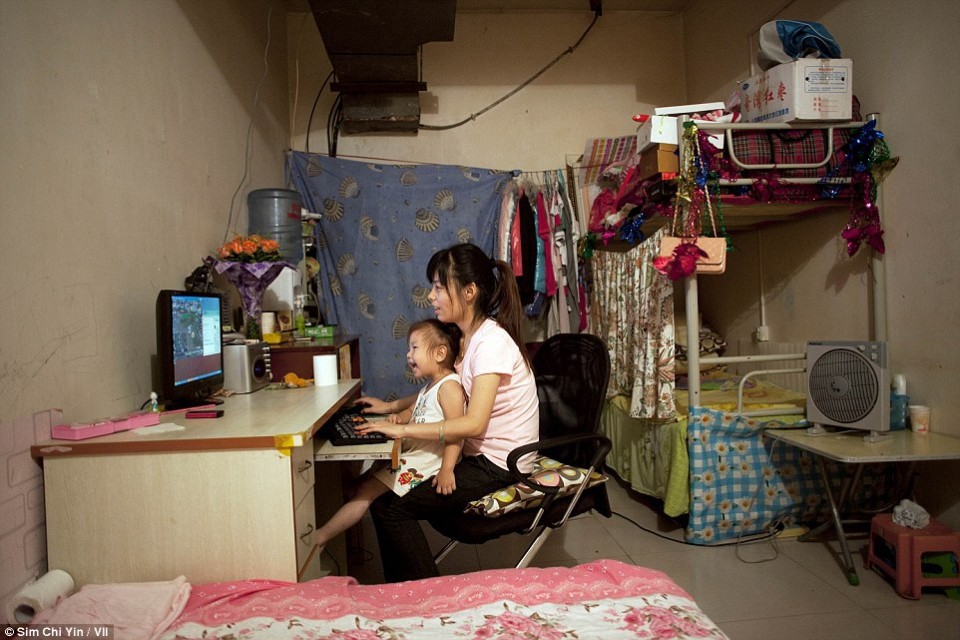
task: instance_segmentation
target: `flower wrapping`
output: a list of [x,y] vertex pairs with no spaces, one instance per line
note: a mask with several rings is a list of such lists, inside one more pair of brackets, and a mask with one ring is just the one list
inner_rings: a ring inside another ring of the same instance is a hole
[[235,262],[218,260],[214,265],[216,272],[225,276],[237,289],[241,297],[242,306],[245,317],[258,321],[260,316],[264,291],[278,276],[284,267],[295,268],[290,262]]

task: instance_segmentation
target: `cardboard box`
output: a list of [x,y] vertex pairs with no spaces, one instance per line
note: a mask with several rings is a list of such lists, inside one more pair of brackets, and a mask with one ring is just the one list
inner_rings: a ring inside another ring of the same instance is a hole
[[852,83],[853,61],[849,59],[831,59],[804,58],[776,66],[760,74],[738,84],[742,122],[849,121],[852,115]]
[[679,170],[679,158],[677,154],[678,145],[660,144],[645,150],[641,154],[638,170],[642,179],[646,179],[661,173],[677,173]]

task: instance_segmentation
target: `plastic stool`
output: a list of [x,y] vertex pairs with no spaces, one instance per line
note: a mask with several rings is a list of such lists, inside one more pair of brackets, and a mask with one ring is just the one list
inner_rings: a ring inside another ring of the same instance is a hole
[[954,563],[960,563],[960,533],[941,523],[932,519],[929,525],[921,530],[901,526],[893,522],[891,513],[877,515],[872,519],[867,561],[867,569],[875,567],[894,579],[896,592],[902,597],[919,600],[922,587],[960,587],[960,574],[952,576],[928,577],[923,576],[922,561],[924,554],[939,553],[953,553]]

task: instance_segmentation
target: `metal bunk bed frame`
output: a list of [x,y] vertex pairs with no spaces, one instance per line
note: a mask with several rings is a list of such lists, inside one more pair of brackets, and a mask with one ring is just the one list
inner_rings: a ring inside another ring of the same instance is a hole
[[[833,154],[833,130],[838,129],[857,129],[863,127],[864,122],[810,123],[721,123],[698,121],[697,127],[704,130],[720,130],[725,132],[726,144],[731,160],[740,168],[749,170],[766,169],[809,169],[823,167],[829,162]],[[815,163],[755,164],[743,164],[733,153],[732,135],[734,131],[747,130],[806,130],[810,129],[827,130],[828,147],[825,159]],[[806,353],[712,357],[700,358],[698,349],[692,347],[699,344],[699,304],[697,275],[694,273],[684,279],[687,343],[690,347],[687,354],[688,369],[689,411],[700,407],[701,384],[700,379],[700,366],[711,364],[730,364],[777,361],[802,361],[805,366]],[[885,341],[887,336],[886,307],[886,281],[884,260],[874,251],[871,258],[873,281],[871,302],[874,340]],[[741,380],[738,395],[737,413],[746,416],[769,416],[796,413],[795,409],[776,409],[744,411],[742,405],[744,384],[749,377],[782,373],[804,373],[805,367],[795,368],[749,371]],[[818,184],[822,178],[783,178],[782,182],[796,184]],[[720,180],[721,186],[746,185],[752,184],[752,179]],[[678,119],[678,140],[683,138],[684,124],[690,116],[683,116]],[[878,202],[881,220],[884,212],[883,202]],[[868,120],[878,121],[878,114],[867,115]],[[679,151],[683,154],[683,144]],[[883,197],[878,193],[878,201]],[[683,166],[682,156],[679,164]]]

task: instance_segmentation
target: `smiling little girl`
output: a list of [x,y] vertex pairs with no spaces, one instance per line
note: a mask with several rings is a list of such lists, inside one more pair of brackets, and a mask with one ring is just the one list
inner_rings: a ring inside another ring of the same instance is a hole
[[[387,420],[395,424],[437,422],[462,416],[465,411],[465,395],[458,376],[454,371],[454,364],[459,353],[461,336],[457,325],[447,325],[434,318],[414,323],[408,331],[407,363],[414,377],[428,380],[411,406],[398,413],[389,415]],[[401,497],[413,488],[431,478],[437,492],[447,496],[456,489],[453,470],[459,459],[462,441],[450,442],[429,441],[403,438],[398,468],[382,467],[374,471],[359,486],[355,495],[334,514],[329,521],[317,530],[316,541],[321,551],[330,539],[359,522],[373,500],[390,490]]]

